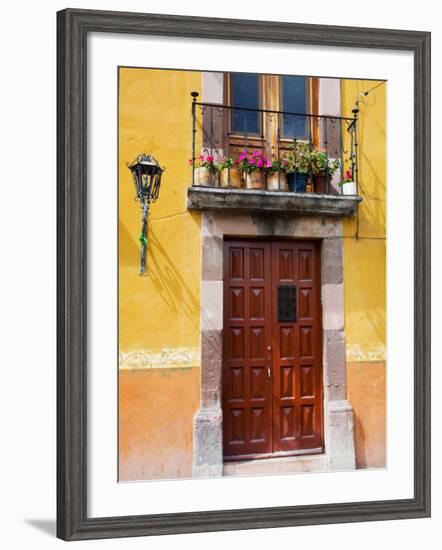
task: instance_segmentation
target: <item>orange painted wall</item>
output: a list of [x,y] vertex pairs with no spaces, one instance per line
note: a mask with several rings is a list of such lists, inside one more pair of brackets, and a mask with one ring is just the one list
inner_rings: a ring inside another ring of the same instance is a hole
[[358,468],[377,468],[386,466],[386,365],[384,361],[377,362],[355,362],[347,363],[347,388],[348,398],[354,410],[355,436],[356,462]]
[[192,437],[193,417],[199,405],[199,368],[159,368],[138,370],[120,370],[119,377],[119,481],[126,481],[173,478],[187,478],[192,476],[192,460],[193,450]]

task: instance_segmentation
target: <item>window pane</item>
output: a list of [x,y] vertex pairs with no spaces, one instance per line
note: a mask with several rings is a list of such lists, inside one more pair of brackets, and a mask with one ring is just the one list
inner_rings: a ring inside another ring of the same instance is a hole
[[[237,73],[231,75],[231,105],[235,107],[259,109],[259,79],[257,74],[245,74]],[[233,109],[231,110],[232,130],[238,133],[259,133],[259,113],[251,111],[244,111]]]
[[[284,112],[299,113],[303,114],[306,113],[307,107],[306,84],[306,78],[297,76],[281,76],[282,96],[282,109]],[[307,138],[308,121],[306,117],[295,116],[291,115],[283,115],[283,136],[291,138]]]

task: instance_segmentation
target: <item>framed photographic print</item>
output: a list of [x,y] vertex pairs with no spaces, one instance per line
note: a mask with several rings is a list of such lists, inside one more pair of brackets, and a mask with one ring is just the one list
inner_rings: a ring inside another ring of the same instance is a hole
[[430,33],[420,32],[67,9],[58,14],[58,537],[69,540],[423,517],[430,515]]

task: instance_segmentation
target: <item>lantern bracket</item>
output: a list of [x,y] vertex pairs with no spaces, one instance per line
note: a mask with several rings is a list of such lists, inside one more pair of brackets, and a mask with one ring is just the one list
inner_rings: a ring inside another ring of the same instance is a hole
[[142,214],[142,223],[141,232],[139,238],[141,245],[140,272],[141,275],[145,273],[146,269],[148,246],[148,221],[150,205],[158,199],[159,195],[162,175],[165,169],[159,165],[158,161],[152,156],[144,153],[137,156],[135,160],[131,163],[126,163],[127,167],[131,171],[135,187],[136,199],[140,203]]

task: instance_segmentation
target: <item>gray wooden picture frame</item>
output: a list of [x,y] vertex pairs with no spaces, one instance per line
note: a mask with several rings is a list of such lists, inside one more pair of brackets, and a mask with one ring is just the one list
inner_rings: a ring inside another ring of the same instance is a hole
[[[57,536],[66,540],[73,540],[246,529],[426,517],[430,516],[430,32],[421,32],[257,21],[68,9],[57,14],[57,245],[57,364]],[[414,259],[414,497],[409,499],[320,505],[294,506],[114,517],[88,518],[87,513],[87,189],[87,37],[89,32],[101,32],[220,39],[412,51],[414,56],[414,222],[415,226]]]

